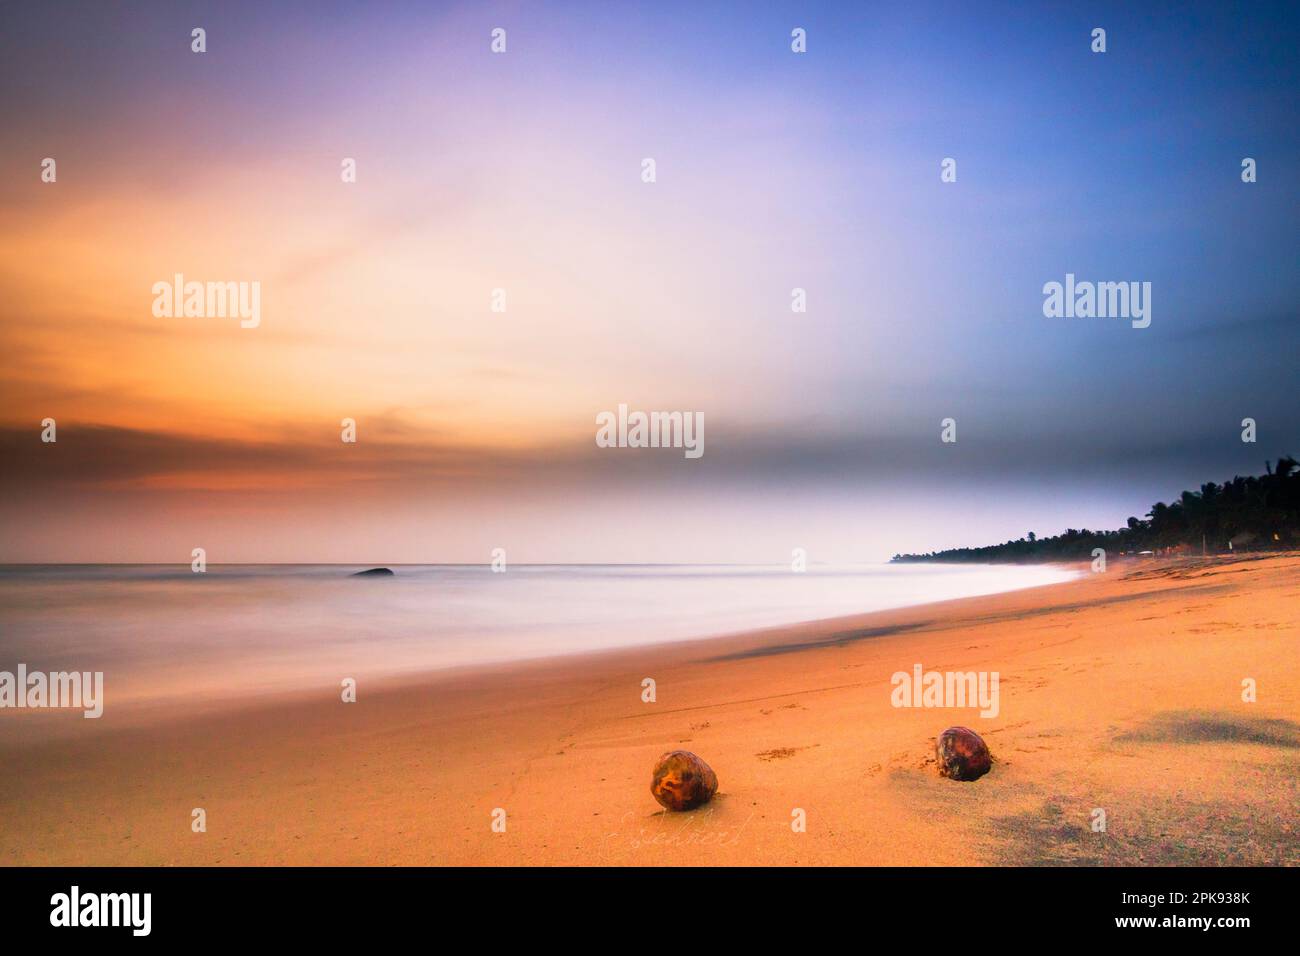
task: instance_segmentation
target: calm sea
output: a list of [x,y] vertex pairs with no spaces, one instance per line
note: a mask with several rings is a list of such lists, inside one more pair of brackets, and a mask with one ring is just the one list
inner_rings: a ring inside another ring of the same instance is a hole
[[108,704],[176,696],[221,697],[339,685],[342,677],[370,677],[666,642],[1054,583],[1072,577],[1071,571],[1050,567],[910,565],[814,566],[799,575],[782,566],[515,566],[496,574],[486,566],[396,566],[394,578],[351,578],[357,567],[331,565],[215,566],[198,575],[185,566],[6,566],[0,567],[0,670],[13,671],[21,661],[32,671],[104,671]]

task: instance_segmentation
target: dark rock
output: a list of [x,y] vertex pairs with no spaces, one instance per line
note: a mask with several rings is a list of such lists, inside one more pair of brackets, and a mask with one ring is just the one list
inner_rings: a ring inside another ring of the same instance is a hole
[[978,779],[990,770],[992,761],[990,751],[980,735],[966,727],[954,726],[943,731],[937,739],[936,752],[940,775],[957,780],[970,781]]
[[717,791],[718,781],[715,773],[704,761],[691,752],[679,750],[667,753],[660,757],[654,769],[651,791],[657,802],[669,810],[678,811],[690,810],[709,802]]
[[390,569],[385,567],[379,567],[357,572],[351,575],[354,577],[371,577],[394,576],[394,572]]

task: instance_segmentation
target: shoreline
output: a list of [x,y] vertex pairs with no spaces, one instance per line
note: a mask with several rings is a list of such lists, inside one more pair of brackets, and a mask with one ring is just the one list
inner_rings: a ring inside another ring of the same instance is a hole
[[[232,659],[229,664],[213,660],[208,668],[227,667],[242,680],[232,680],[228,686],[197,686],[180,673],[142,678],[138,673],[105,670],[115,724],[133,727],[154,719],[171,719],[169,712],[179,706],[208,715],[226,709],[248,709],[337,692],[337,673],[354,673],[345,662],[324,678],[318,669],[295,674],[292,664],[260,671],[252,659]],[[555,661],[581,668],[588,666],[587,659],[626,652],[636,653],[679,645],[753,637],[777,630],[828,626],[878,613],[1044,587],[1064,581],[1040,582],[1032,579],[995,590],[937,600],[900,596],[903,603],[866,610],[838,611],[819,616],[759,625],[711,625],[700,622],[698,632],[595,646],[535,652],[524,649],[521,656],[491,657],[478,661],[415,665],[375,665],[357,678],[370,689],[436,681],[440,674],[461,673],[483,675]],[[178,581],[194,581],[188,566],[129,565],[70,565],[53,567],[104,571],[103,587],[114,585],[113,569],[171,567]],[[25,714],[24,719],[57,737],[79,733],[58,712],[48,711]],[[1087,570],[1087,562],[1051,562],[1038,567],[1076,578]],[[699,567],[773,569],[771,565],[653,565],[664,568]],[[217,577],[239,577],[242,569],[253,570],[271,565],[225,565],[226,574]],[[286,565],[306,570],[308,578],[317,569],[362,567],[360,565]],[[452,567],[483,569],[483,565],[393,565],[418,569]],[[827,566],[831,572],[882,567],[886,565]],[[286,649],[305,660],[312,649],[286,645]],[[174,660],[183,660],[188,649],[179,645],[171,650]],[[10,733],[0,722],[0,744]],[[519,569],[569,566],[518,565]],[[621,566],[591,565],[597,569]],[[969,566],[978,572],[986,566]]]
[[[1300,863],[1296,754],[1300,749],[1300,635],[1289,608],[1300,593],[1300,555],[1124,563],[1066,582],[720,636],[398,676],[361,685],[356,704],[341,704],[337,692],[298,692],[238,708],[162,713],[166,720],[135,725],[105,717],[39,748],[12,741],[0,743],[0,757],[17,770],[0,791],[0,815],[10,822],[2,864],[160,865],[213,864],[724,865],[1061,863]],[[889,702],[889,675],[919,663],[925,668],[1000,671],[1003,701],[997,718],[980,718],[974,709],[894,709]],[[667,815],[648,794],[650,770],[660,752],[693,749],[719,773],[719,796],[700,811]],[[956,723],[983,733],[997,761],[989,776],[968,784],[939,779],[932,764],[933,735]],[[1241,703],[1237,683],[1248,670],[1261,689],[1258,703]],[[1093,840],[1088,814],[1110,806],[1110,831]],[[194,807],[208,812],[207,833],[190,832]],[[492,832],[491,812],[506,810],[507,832]],[[644,678],[656,680],[656,702],[641,701]],[[807,832],[790,830],[795,809],[806,812]]]

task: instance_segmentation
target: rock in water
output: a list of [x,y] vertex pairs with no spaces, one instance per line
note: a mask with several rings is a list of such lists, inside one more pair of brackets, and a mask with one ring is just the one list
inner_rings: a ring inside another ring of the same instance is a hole
[[394,576],[394,572],[390,569],[385,567],[379,567],[357,572],[351,575],[355,577],[367,577],[390,576]]
[[716,794],[718,783],[716,774],[704,761],[691,752],[677,750],[665,754],[659,758],[654,770],[651,792],[659,804],[671,811],[683,811],[693,809],[706,803]]
[[937,740],[936,751],[940,775],[962,781],[974,781],[991,769],[991,754],[983,739],[975,732],[962,726],[955,726],[942,731]]

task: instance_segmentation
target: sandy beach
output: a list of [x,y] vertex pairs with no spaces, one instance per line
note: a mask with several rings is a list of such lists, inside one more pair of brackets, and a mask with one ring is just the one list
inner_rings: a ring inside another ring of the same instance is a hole
[[[408,865],[671,865],[1298,864],[1300,849],[1300,555],[1124,564],[1066,583],[722,638],[363,684],[356,703],[344,704],[337,693],[283,696],[237,707],[171,708],[119,720],[79,721],[61,740],[7,739],[0,749],[0,862],[9,865],[403,864]],[[983,719],[976,710],[893,707],[890,676],[918,664],[929,670],[998,671],[1002,690],[998,716]],[[697,752],[719,775],[719,795],[704,809],[676,815],[661,810],[649,792],[651,769],[660,753],[678,748]],[[970,726],[986,738],[996,761],[989,775],[968,784],[940,778],[932,757],[935,734],[953,724]],[[207,832],[191,832],[192,809],[206,810]],[[644,678],[656,681],[656,701],[642,702]],[[1257,702],[1241,699],[1246,678],[1256,681]],[[505,832],[491,827],[496,809],[505,810]],[[1097,808],[1105,811],[1106,830],[1092,831]],[[791,828],[801,810],[807,832]]]

